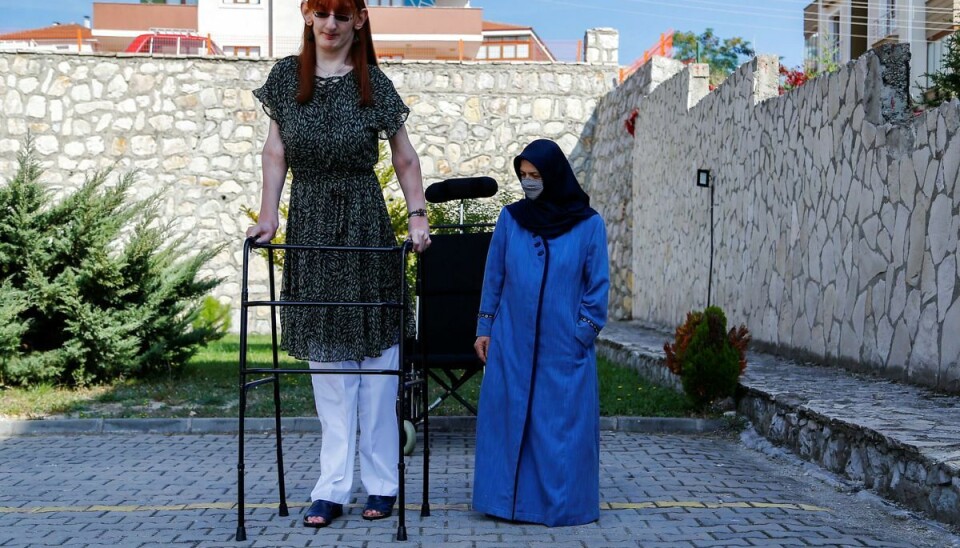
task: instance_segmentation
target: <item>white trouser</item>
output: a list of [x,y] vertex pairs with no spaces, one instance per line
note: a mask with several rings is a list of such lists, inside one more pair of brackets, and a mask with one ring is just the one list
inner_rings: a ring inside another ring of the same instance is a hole
[[[322,500],[343,504],[348,503],[352,492],[358,421],[360,430],[360,478],[365,491],[370,495],[395,496],[398,492],[399,435],[396,408],[398,376],[348,374],[311,374],[317,411],[322,426],[322,443],[320,453],[321,475],[311,494],[311,501]],[[397,370],[399,365],[399,349],[396,345],[387,349],[378,358],[366,358],[360,362],[348,361],[327,363],[309,362],[311,369]]]

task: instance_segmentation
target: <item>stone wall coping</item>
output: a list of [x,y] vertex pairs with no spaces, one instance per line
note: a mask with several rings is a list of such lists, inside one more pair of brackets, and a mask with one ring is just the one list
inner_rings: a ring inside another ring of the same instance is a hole
[[[65,58],[81,57],[88,58],[180,60],[219,61],[234,63],[251,62],[277,61],[288,56],[278,57],[267,57],[249,58],[228,56],[165,54],[160,55],[145,53],[111,52],[79,52],[67,53],[15,48],[0,50],[2,54],[49,56],[59,55]],[[497,61],[455,60],[401,59],[386,59],[377,61],[380,66],[403,65],[449,65],[490,66],[552,66],[556,65],[593,67],[602,66],[619,66],[619,63],[591,63],[583,61]]]

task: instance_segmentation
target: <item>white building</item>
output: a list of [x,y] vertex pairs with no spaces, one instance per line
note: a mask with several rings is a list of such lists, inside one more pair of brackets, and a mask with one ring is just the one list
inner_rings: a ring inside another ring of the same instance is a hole
[[303,26],[303,21],[297,0],[199,0],[197,7],[197,29],[200,34],[209,35],[223,50],[226,55],[257,57],[281,57],[298,52],[302,41],[301,31]]
[[[104,51],[125,51],[138,36],[159,31],[209,38],[228,56],[279,58],[299,52],[302,42],[303,23],[299,0],[168,0],[168,4],[146,4],[130,2],[94,2],[94,33]],[[518,61],[556,61],[553,55],[531,27],[483,21],[483,9],[471,7],[469,0],[368,0],[367,4],[377,54],[382,58],[401,59]]]
[[[470,7],[469,0],[369,0],[367,4],[378,54],[382,57],[442,59],[473,58],[482,43],[482,10]],[[298,0],[198,0],[197,31],[202,35],[210,35],[214,42],[220,45],[226,55],[280,57],[297,53],[301,47],[303,23]]]
[[817,0],[804,8],[804,33],[806,48],[806,63],[821,70],[827,62],[845,63],[860,56],[869,49],[887,43],[909,43],[911,56],[911,93],[917,94],[921,91],[918,86],[925,86],[927,82],[923,75],[939,70],[943,47],[943,40],[953,32],[960,21],[960,0]]

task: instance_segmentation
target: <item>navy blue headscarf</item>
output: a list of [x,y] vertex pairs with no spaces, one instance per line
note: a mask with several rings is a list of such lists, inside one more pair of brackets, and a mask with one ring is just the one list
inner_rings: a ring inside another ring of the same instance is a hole
[[575,176],[567,158],[555,142],[543,138],[529,144],[514,160],[514,167],[518,177],[521,160],[527,160],[536,167],[542,178],[544,186],[542,193],[534,200],[524,198],[506,207],[509,213],[524,228],[543,237],[552,238],[565,233],[583,220],[598,214],[589,204],[589,196],[584,192]]

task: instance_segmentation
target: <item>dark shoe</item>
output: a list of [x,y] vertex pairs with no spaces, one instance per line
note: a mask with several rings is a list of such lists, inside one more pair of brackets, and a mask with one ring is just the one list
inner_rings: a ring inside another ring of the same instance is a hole
[[[343,505],[323,500],[316,500],[311,505],[306,512],[303,519],[303,523],[304,527],[321,528],[325,527],[331,523],[333,519],[340,517],[343,513]],[[323,518],[325,522],[319,523],[308,522],[308,518],[316,517]]]
[[[362,517],[365,520],[377,520],[386,518],[391,516],[397,496],[389,496],[369,495]],[[367,515],[367,511],[373,511],[378,513],[374,515]]]

